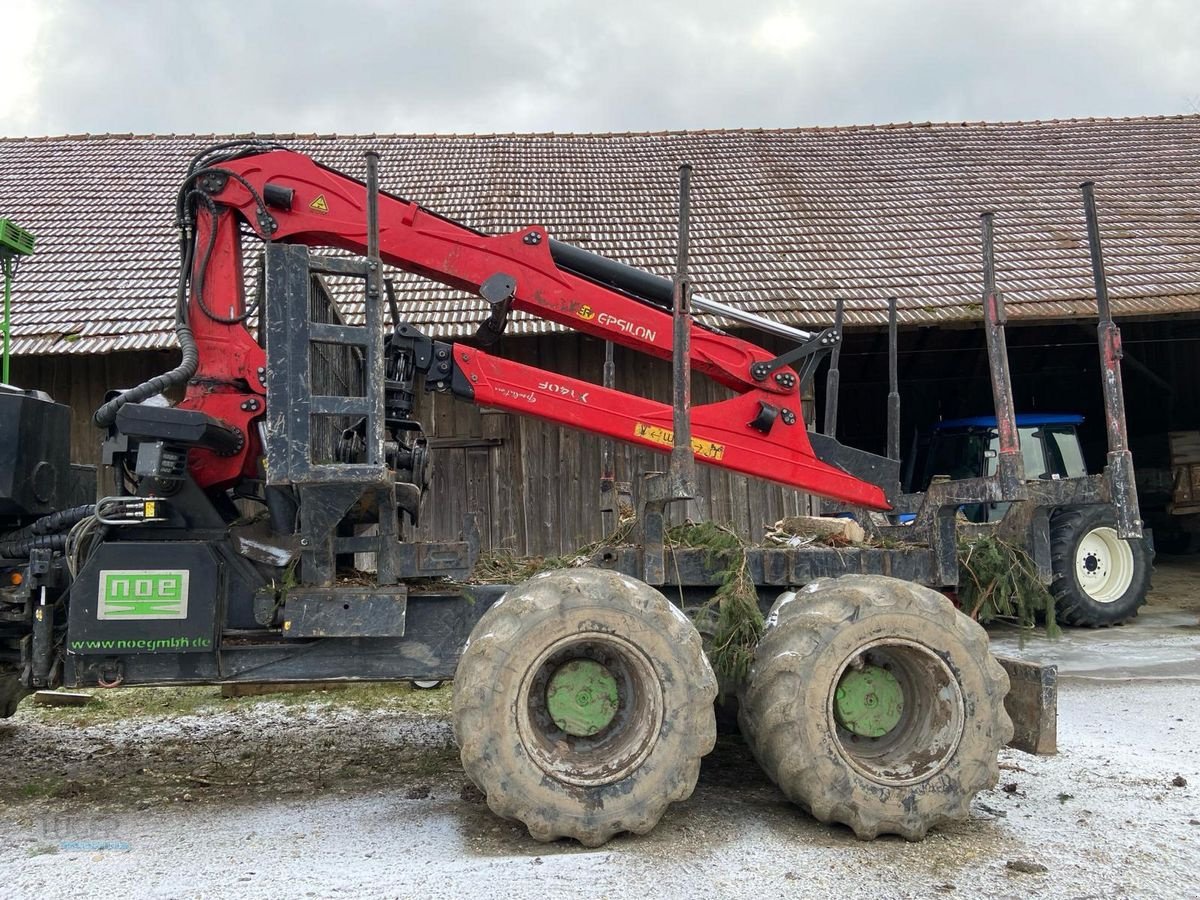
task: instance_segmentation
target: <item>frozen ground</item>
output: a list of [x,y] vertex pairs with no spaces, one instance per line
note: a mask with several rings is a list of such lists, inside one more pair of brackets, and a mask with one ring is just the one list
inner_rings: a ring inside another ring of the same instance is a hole
[[1200,678],[1200,627],[1191,572],[1169,563],[1161,568],[1153,603],[1133,627],[1072,635],[1055,643],[996,632],[999,651],[1060,662],[1060,754],[1048,759],[1005,751],[1000,785],[978,797],[970,820],[913,845],[894,838],[861,844],[846,830],[818,825],[792,806],[762,777],[738,739],[724,738],[707,761],[693,799],[672,808],[650,836],[618,838],[600,851],[535,843],[517,826],[494,818],[457,766],[441,694],[351,693],[268,701],[197,701],[195,692],[164,698],[189,704],[185,716],[163,709],[74,713],[26,709],[0,727],[0,896],[25,897],[567,897],[1195,897],[1200,869],[1200,716],[1195,699]]

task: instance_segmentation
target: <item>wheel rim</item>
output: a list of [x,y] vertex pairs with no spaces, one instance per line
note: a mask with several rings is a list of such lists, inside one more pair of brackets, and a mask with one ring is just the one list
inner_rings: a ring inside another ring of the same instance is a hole
[[577,737],[593,736],[608,727],[616,716],[620,702],[617,681],[604,665],[590,658],[575,658],[559,666],[550,678],[546,691],[546,708],[555,725],[568,734]]
[[839,725],[854,735],[875,738],[883,737],[900,723],[903,713],[904,703],[903,690],[895,676],[886,668],[865,664],[860,668],[852,667],[844,672],[835,690],[834,715]]
[[1124,596],[1132,583],[1134,575],[1134,563],[1133,552],[1128,542],[1122,540],[1113,528],[1105,526],[1093,529],[1083,536],[1076,549],[1076,577],[1081,589],[1092,599],[1099,603],[1112,603]]
[[651,660],[636,646],[620,636],[595,632],[572,635],[552,644],[527,669],[517,701],[517,723],[522,745],[532,760],[550,777],[569,784],[591,787],[617,782],[639,767],[653,750],[664,720],[663,690]]
[[964,697],[956,677],[941,656],[930,647],[908,640],[882,639],[860,647],[844,661],[832,683],[827,703],[827,713],[838,753],[856,772],[878,783],[895,786],[911,784],[928,779],[947,765],[958,748],[966,722]]

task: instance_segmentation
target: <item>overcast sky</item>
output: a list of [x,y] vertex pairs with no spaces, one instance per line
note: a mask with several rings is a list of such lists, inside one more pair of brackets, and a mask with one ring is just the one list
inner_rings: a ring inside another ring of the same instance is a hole
[[1196,0],[814,0],[541,0],[509,3],[502,0],[202,0],[0,0],[0,136],[117,132],[401,132],[618,131],[1175,114],[1200,111],[1200,19]]

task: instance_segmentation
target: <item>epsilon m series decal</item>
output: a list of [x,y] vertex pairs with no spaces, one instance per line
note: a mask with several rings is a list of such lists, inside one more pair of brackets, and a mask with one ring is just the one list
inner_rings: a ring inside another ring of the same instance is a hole
[[189,575],[188,569],[178,570],[157,569],[153,570],[102,570],[99,575],[97,618],[101,620],[178,620],[187,619]]

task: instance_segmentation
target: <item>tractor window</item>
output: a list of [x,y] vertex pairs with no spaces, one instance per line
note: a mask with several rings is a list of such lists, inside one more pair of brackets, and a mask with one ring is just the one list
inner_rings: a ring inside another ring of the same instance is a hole
[[1037,427],[1018,428],[1020,447],[1022,454],[1025,478],[1028,480],[1045,479],[1050,477],[1047,466],[1041,438],[1041,429]]
[[980,477],[984,472],[984,451],[988,448],[992,432],[982,430],[977,432],[943,433],[935,435],[926,469],[927,475],[924,482],[927,486],[934,476],[943,475],[955,480],[966,478]]
[[1044,426],[1042,430],[1043,439],[1050,466],[1050,475],[1065,478],[1084,477],[1087,472],[1074,426],[1063,426]]

